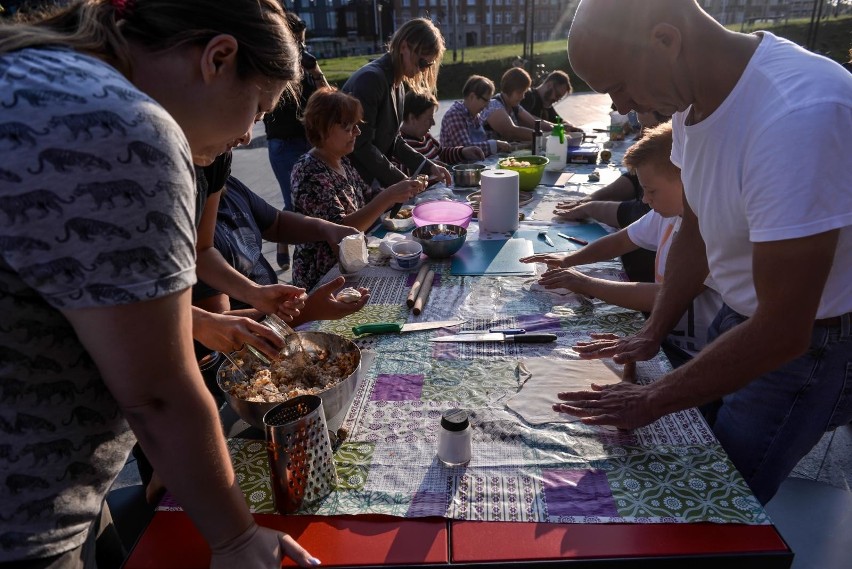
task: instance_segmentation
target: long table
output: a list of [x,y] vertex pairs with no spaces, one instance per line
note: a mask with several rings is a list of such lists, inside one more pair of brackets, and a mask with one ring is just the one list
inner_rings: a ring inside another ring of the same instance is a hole
[[[438,276],[423,315],[411,317],[403,303],[413,275],[393,271],[374,254],[371,266],[349,281],[372,289],[371,302],[357,314],[340,321],[315,323],[312,328],[350,336],[352,325],[375,321],[428,321],[464,318],[466,329],[509,326],[557,333],[558,341],[552,345],[430,344],[428,338],[457,331],[443,330],[357,340],[363,350],[377,354],[365,368],[356,397],[343,423],[350,436],[335,455],[340,486],[327,500],[299,516],[274,515],[263,446],[237,424],[228,442],[240,483],[259,522],[289,532],[328,566],[459,566],[542,565],[658,567],[680,566],[789,567],[793,556],[694,409],[671,415],[629,434],[573,423],[530,425],[504,406],[520,386],[519,361],[564,362],[577,359],[570,347],[596,330],[628,334],[642,325],[641,315],[577,297],[534,290],[535,276],[454,276],[451,260],[431,264]],[[134,549],[126,567],[204,567],[210,558],[205,545],[179,506],[166,501]],[[472,411],[475,456],[468,467],[444,468],[434,457],[437,418],[443,409],[460,405]],[[595,188],[584,182],[594,166],[568,165],[573,177],[564,188],[538,186],[535,199],[525,206],[526,220],[514,237],[526,237],[552,225],[550,212],[557,201]],[[669,369],[663,355],[639,366],[639,381],[652,381]],[[606,262],[590,269],[617,279],[618,267]],[[618,175],[616,168],[598,167],[603,185]],[[504,239],[508,236],[480,234],[473,222],[469,239]],[[573,233],[587,226],[568,224]],[[563,251],[577,246],[560,242]]]

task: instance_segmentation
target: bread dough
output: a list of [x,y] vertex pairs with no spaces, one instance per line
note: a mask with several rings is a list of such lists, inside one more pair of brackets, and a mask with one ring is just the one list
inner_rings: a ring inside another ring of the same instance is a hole
[[360,292],[356,289],[351,287],[347,287],[338,292],[335,298],[338,301],[348,303],[354,303],[360,300],[362,296]]
[[621,382],[620,375],[600,360],[560,360],[541,358],[530,358],[519,361],[519,381],[524,382],[521,390],[506,402],[506,406],[532,425],[562,422],[576,422],[581,418],[552,410],[552,404],[560,402],[557,393],[569,391],[586,391],[591,389],[591,384],[609,384]]

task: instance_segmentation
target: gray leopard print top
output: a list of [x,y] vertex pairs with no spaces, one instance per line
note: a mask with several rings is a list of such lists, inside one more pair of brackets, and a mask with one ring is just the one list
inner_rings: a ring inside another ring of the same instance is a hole
[[107,492],[125,461],[134,439],[98,371],[61,311],[139,302],[173,293],[194,284],[194,181],[190,153],[184,134],[167,112],[105,63],[71,51],[27,49],[0,56],[0,313],[0,562],[55,555],[80,545]]

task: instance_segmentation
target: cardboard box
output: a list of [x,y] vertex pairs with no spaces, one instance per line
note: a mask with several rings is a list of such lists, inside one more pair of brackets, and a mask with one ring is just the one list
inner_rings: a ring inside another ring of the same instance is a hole
[[590,143],[583,143],[578,147],[568,148],[567,163],[592,164],[596,164],[598,160],[598,154],[600,151],[600,147],[598,144]]

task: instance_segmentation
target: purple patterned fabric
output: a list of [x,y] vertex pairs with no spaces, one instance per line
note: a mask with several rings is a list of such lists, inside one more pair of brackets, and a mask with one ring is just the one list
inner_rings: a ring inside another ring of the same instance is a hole
[[616,508],[605,472],[600,470],[565,470],[550,469],[542,471],[544,494],[548,516],[606,516],[617,517],[619,514]]
[[423,374],[378,374],[376,381],[371,397],[371,401],[415,401],[420,399],[424,380]]
[[520,315],[516,316],[517,327],[525,329],[528,333],[533,332],[539,333],[542,332],[560,332],[562,328],[559,317],[550,317],[540,314],[538,315]]
[[406,517],[445,516],[448,505],[448,494],[444,492],[437,492],[419,491],[413,496]]

